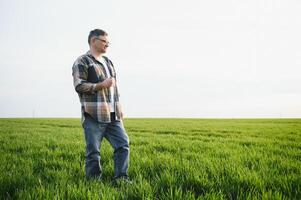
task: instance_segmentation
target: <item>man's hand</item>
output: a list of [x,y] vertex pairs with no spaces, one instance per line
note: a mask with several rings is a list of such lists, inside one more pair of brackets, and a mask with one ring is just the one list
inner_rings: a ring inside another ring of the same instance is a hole
[[102,82],[100,83],[103,83],[103,87],[105,88],[109,88],[115,85],[115,79],[113,78],[109,78],[107,79],[106,79]]
[[121,120],[122,119],[123,121],[124,117],[124,114],[122,110],[120,113]]
[[108,78],[106,79],[102,82],[101,83],[97,83],[95,87],[95,90],[100,90],[105,88],[109,88],[115,85],[115,79],[113,78]]

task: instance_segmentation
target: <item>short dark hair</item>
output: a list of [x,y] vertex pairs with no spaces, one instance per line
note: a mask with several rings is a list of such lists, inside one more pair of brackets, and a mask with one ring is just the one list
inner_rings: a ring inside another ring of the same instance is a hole
[[90,32],[88,38],[88,42],[90,45],[91,38],[101,36],[107,36],[108,34],[103,30],[99,29],[95,29],[91,31]]

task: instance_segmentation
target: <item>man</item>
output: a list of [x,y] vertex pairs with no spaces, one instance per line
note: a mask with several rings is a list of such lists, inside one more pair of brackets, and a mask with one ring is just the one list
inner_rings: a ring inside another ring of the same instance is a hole
[[101,179],[102,171],[100,161],[100,152],[101,142],[104,136],[109,141],[114,150],[114,180],[130,182],[128,178],[129,152],[129,139],[122,122],[123,116],[119,100],[119,94],[116,83],[116,74],[112,61],[103,55],[109,46],[108,35],[104,30],[96,29],[91,31],[88,37],[88,41],[90,49],[87,53],[79,57],[75,62],[72,69],[73,80],[75,89],[79,96],[82,112],[82,125],[84,130],[86,145],[86,153],[85,170],[87,179],[94,178]]

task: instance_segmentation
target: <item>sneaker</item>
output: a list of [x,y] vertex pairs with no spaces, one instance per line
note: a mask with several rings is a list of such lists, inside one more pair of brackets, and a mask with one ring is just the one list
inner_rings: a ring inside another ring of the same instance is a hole
[[117,186],[126,185],[131,185],[133,183],[129,178],[128,176],[118,176],[120,177],[115,177],[113,181],[113,184]]
[[99,176],[86,177],[86,180],[89,181],[93,181],[102,182],[102,176],[101,175]]

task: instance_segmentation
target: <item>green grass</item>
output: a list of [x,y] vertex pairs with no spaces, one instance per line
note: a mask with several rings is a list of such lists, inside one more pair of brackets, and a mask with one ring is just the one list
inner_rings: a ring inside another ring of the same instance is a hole
[[168,199],[301,199],[301,119],[239,119],[235,120],[217,119],[125,119],[125,127],[130,137],[131,155],[129,174],[134,181],[133,185],[116,187],[111,184],[113,173],[112,149],[108,142],[104,140],[101,154],[104,174],[102,182],[92,181],[86,181],[84,171],[85,147],[83,131],[79,119],[0,119],[0,199]]

